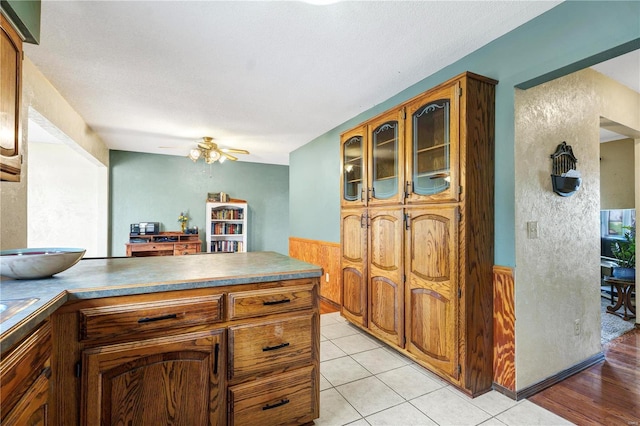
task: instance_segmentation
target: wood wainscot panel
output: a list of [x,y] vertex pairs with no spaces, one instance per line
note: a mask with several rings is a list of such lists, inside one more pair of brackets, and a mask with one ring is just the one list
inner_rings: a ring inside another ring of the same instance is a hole
[[507,391],[515,392],[515,316],[514,293],[514,277],[512,268],[500,266],[493,266],[493,334],[494,338],[493,377],[494,384]]
[[323,267],[324,276],[320,278],[320,294],[321,298],[339,307],[341,291],[340,256],[340,244],[316,240],[312,240],[294,237],[289,237],[289,256],[310,263]]

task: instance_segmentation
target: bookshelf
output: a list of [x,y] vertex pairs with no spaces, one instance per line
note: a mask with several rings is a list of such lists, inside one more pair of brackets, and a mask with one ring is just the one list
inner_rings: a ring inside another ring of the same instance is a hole
[[247,251],[247,216],[248,208],[247,203],[227,202],[206,202],[206,234],[207,252],[215,253],[220,252],[230,253]]

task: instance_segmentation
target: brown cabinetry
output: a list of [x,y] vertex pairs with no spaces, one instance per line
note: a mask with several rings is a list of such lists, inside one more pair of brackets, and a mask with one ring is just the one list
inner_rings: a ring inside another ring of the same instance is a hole
[[56,424],[138,424],[213,425],[236,424],[291,424],[311,422],[319,416],[319,346],[318,279],[314,278],[228,286],[87,300],[71,301],[52,315],[54,337],[53,364],[57,373],[54,383],[56,397],[54,411]]
[[107,424],[160,425],[168,424],[185,425],[224,425],[224,365],[225,353],[222,349],[222,329],[201,332],[180,334],[173,336],[96,347],[84,350],[82,356],[82,424],[89,425]]
[[49,417],[49,379],[51,375],[50,360],[52,346],[51,326],[49,321],[45,322],[7,354],[3,356],[0,366],[0,400],[2,401],[1,420],[2,425],[30,426],[51,424]]
[[0,113],[0,181],[20,181],[21,165],[21,94],[22,60],[22,40],[16,31],[4,15],[0,14]]
[[130,257],[153,256],[177,256],[193,254],[201,252],[201,242],[196,234],[185,234],[178,232],[163,232],[153,235],[130,235],[130,242],[126,244],[126,256]]
[[[387,342],[471,395],[477,395],[490,389],[492,377],[492,290],[493,242],[494,93],[496,81],[470,73],[464,73],[343,134],[341,139],[342,177],[341,247],[343,288],[341,312],[347,319]],[[367,165],[360,180],[352,172],[359,163]],[[358,152],[363,152],[363,159],[358,161]]]

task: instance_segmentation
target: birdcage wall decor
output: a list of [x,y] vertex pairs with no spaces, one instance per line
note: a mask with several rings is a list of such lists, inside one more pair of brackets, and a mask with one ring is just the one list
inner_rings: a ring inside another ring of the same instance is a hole
[[573,152],[571,146],[566,144],[566,141],[558,145],[555,151],[551,156],[552,162],[552,171],[551,178],[553,190],[556,194],[565,197],[573,195],[579,188],[581,184],[581,178],[576,166],[578,161]]

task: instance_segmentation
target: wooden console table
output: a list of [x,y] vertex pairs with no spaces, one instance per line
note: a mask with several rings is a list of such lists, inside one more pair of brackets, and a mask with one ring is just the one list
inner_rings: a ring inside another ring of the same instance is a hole
[[[616,304],[613,306],[607,306],[607,312],[621,317],[625,320],[635,318],[636,310],[631,301],[631,294],[635,288],[635,280],[627,280],[611,277],[605,277],[605,283],[615,286],[617,294]],[[622,306],[624,309],[624,314],[617,312]],[[627,308],[632,314],[631,316],[627,312]]]
[[184,234],[180,232],[160,232],[162,233],[151,235],[130,235],[130,242],[126,244],[126,256],[131,257],[154,256],[173,256],[193,254],[201,252],[201,243],[198,234]]

